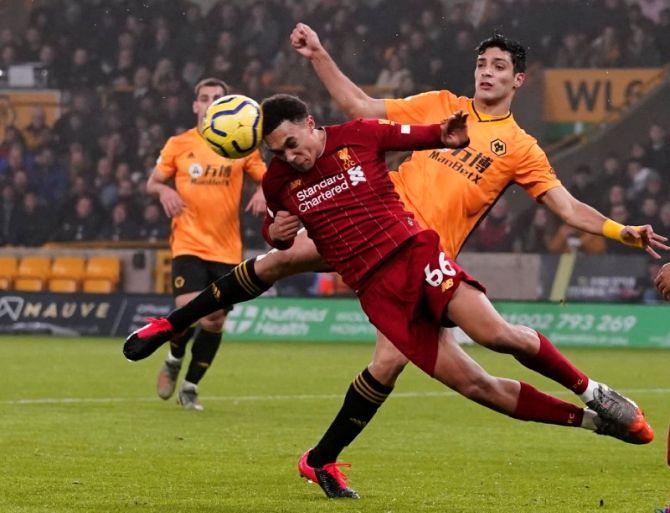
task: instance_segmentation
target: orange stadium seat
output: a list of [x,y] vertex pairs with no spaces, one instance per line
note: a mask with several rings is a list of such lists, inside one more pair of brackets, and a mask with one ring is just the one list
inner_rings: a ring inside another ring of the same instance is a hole
[[116,257],[109,257],[99,256],[90,258],[86,266],[84,283],[83,284],[83,291],[90,293],[110,293],[115,290],[120,280],[121,269],[120,260]]
[[84,275],[85,263],[83,257],[56,257],[51,267],[51,272],[48,284],[48,290],[52,292],[76,292],[79,288],[82,279]]
[[18,263],[17,257],[11,256],[0,256],[0,290],[7,290],[11,289],[13,281],[17,273]]
[[31,291],[35,292],[44,290],[46,282],[49,277],[51,258],[42,256],[26,256],[21,259],[17,272],[17,276],[14,285],[14,289],[22,291]]

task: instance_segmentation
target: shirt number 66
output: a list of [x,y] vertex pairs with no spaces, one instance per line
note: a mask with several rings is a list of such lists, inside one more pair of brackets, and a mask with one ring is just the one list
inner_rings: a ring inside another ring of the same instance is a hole
[[425,279],[428,284],[434,287],[439,287],[446,278],[455,276],[457,271],[456,271],[448,260],[444,252],[440,252],[439,257],[439,268],[433,269],[430,268],[430,264],[426,265],[424,270],[425,274]]

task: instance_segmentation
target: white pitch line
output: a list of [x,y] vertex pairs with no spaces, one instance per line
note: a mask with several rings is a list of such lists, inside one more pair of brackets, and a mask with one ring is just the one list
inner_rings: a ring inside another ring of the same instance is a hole
[[[121,397],[114,397],[110,398],[42,398],[26,399],[4,400],[0,401],[0,405],[29,405],[52,404],[98,404],[144,402],[156,402],[156,397],[125,398]],[[342,399],[344,394],[300,394],[296,395],[261,395],[239,396],[201,396],[204,401],[223,401],[234,402],[257,401],[298,401]],[[419,398],[442,397],[454,397],[460,395],[452,391],[444,391],[442,392],[399,392],[392,394],[389,398]],[[632,395],[637,394],[670,394],[670,388],[647,388],[645,389],[623,389],[619,392]],[[548,392],[554,395],[573,395],[568,390],[556,390]]]

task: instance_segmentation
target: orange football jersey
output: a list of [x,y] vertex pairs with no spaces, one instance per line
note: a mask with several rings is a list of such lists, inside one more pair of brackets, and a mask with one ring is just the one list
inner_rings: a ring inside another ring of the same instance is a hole
[[429,92],[403,99],[384,100],[388,119],[401,123],[427,124],[440,122],[460,109],[469,113],[468,124],[470,144],[466,149],[444,149],[415,152],[391,177],[403,202],[417,217],[423,226],[438,231],[444,251],[455,257],[478,222],[510,184],[517,183],[535,200],[550,189],[561,185],[545,154],[535,139],[518,126],[512,115],[494,118],[477,112],[470,98],[457,96],[446,90]]
[[223,158],[210,149],[195,128],[169,139],[162,150],[155,169],[166,177],[174,179],[176,189],[187,206],[184,211],[172,220],[171,248],[173,257],[181,255],[193,255],[206,260],[234,264],[242,260],[242,245],[240,231],[240,204],[242,192],[244,173],[248,174],[255,182],[260,182],[267,169],[258,150],[246,157],[234,160]]

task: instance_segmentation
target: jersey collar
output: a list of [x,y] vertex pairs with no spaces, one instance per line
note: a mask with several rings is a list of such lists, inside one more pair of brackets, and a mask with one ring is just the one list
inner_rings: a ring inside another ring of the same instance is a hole
[[506,114],[502,116],[493,116],[478,112],[474,104],[474,102],[471,98],[470,103],[470,108],[472,112],[475,116],[478,122],[499,122],[507,120],[512,118],[512,112],[510,111]]

